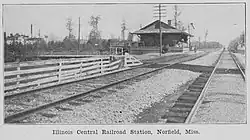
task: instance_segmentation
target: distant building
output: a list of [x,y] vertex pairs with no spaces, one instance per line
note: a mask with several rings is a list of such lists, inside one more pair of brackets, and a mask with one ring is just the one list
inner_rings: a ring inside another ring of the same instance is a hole
[[25,44],[25,40],[29,38],[29,37],[25,35],[21,35],[17,34],[13,35],[11,33],[11,35],[6,37],[6,42],[8,45],[13,44],[13,42],[20,44]]
[[13,35],[11,34],[5,38],[7,39],[5,40],[8,45],[12,45],[15,41],[15,44],[23,44],[21,45],[28,44],[33,44],[43,39],[41,38],[37,38],[33,37],[35,38],[30,38],[30,37],[25,35],[21,35],[17,33],[18,34]]
[[[157,20],[153,22],[142,28],[141,29],[134,32],[131,34],[137,35],[140,39],[138,45],[136,45],[132,46],[131,50],[133,50],[133,48],[140,47],[146,48],[156,51],[154,52],[159,52],[160,42],[160,34],[159,30],[160,28],[160,24],[159,20]],[[179,47],[183,48],[182,42],[183,43],[187,43],[188,41],[188,36],[192,36],[192,35],[186,32],[175,28],[176,27],[171,26],[171,22],[169,19],[168,24],[161,22],[162,42],[162,46],[165,47],[170,48],[167,50],[171,50],[171,47]]]
[[34,37],[32,38],[28,38],[26,41],[27,44],[33,44],[37,43],[42,40],[42,38],[38,38]]

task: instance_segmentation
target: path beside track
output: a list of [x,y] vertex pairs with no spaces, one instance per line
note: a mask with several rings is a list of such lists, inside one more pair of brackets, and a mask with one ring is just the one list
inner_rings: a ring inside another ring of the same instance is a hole
[[203,101],[199,107],[196,114],[190,123],[246,123],[247,106],[246,101],[246,94],[247,94],[245,82],[240,74],[229,73],[231,69],[237,69],[237,67],[233,60],[228,51],[226,51],[223,55],[218,67],[218,69],[222,69],[225,71],[218,71],[214,74],[208,87],[205,93],[205,97]]

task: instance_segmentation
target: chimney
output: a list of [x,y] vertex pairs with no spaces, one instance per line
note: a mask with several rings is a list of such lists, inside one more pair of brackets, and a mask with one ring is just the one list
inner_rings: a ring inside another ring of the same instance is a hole
[[168,25],[172,26],[171,25],[171,20],[168,20]]

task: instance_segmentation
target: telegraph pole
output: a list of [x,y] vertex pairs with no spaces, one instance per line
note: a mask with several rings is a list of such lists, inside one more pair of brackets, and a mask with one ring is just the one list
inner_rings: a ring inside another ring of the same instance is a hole
[[127,21],[123,20],[121,26],[122,31],[121,32],[123,42],[125,39],[125,30],[127,29],[126,26],[126,22]]
[[[190,52],[192,50],[190,42],[191,37],[189,36],[188,43],[188,47]],[[191,36],[190,30],[190,27],[188,23],[188,32]]]
[[32,34],[32,29],[33,27],[31,23],[31,39],[33,37]]
[[200,36],[199,38],[199,49],[200,47]]
[[40,37],[40,28],[38,33],[39,39]]
[[208,34],[208,30],[206,30],[204,38],[205,39],[204,43],[204,47],[206,47],[206,43]]
[[162,14],[166,14],[166,12],[162,12],[162,11],[166,11],[166,9],[161,9],[167,6],[162,6],[160,3],[158,6],[154,6],[154,8],[158,8],[154,10],[154,11],[158,12],[153,14],[158,14],[158,16],[154,16],[154,17],[158,17],[159,19],[159,32],[160,36],[159,34],[160,38],[160,52],[159,53],[161,57],[162,51],[162,38],[161,23],[161,18],[163,17],[167,17]]
[[177,27],[178,25],[178,18],[181,14],[183,12],[179,11],[179,9],[177,5],[174,5],[174,22],[175,28],[179,29],[181,29]]
[[79,54],[80,44],[80,16],[79,18],[79,24],[78,37],[78,43],[77,56]]
[[159,26],[160,40],[160,55],[161,57],[162,49],[162,38],[161,25],[161,6],[159,3]]

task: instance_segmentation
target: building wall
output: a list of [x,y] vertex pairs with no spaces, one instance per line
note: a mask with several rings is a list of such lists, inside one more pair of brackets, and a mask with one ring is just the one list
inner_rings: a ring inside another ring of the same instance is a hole
[[[159,36],[158,34],[144,34],[146,35],[141,35],[141,42],[144,42],[144,45],[147,46],[159,46],[160,43]],[[176,41],[180,41],[181,39],[181,35],[179,34],[169,34],[167,35],[163,35],[162,45],[166,45],[173,46],[178,42]]]
[[144,42],[144,45],[147,46],[158,46],[159,42],[157,39],[157,36],[155,35],[141,35],[141,42]]

